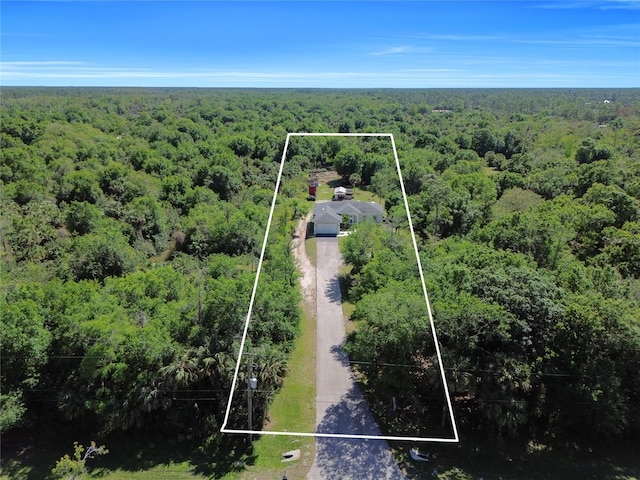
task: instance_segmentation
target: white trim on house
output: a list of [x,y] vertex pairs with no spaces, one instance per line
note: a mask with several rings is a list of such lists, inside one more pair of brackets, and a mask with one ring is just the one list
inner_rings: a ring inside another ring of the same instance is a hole
[[[368,218],[372,219],[378,223],[382,222],[384,212],[382,207],[374,202],[367,202],[348,200],[343,201],[337,201],[321,202],[314,204],[313,218],[314,226],[314,233],[317,235],[338,235],[340,228],[340,224],[343,223],[343,217],[347,217],[347,223],[352,224],[357,224]],[[325,225],[333,225],[329,228]]]

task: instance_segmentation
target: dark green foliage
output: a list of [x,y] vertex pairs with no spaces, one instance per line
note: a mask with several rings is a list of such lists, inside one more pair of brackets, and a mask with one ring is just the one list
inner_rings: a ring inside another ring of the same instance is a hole
[[73,201],[95,203],[100,196],[101,192],[96,175],[86,171],[74,171],[63,177],[57,193],[57,197],[58,201],[72,202]]
[[472,149],[480,156],[483,156],[490,151],[496,152],[500,152],[503,150],[504,146],[502,139],[500,139],[499,135],[487,128],[482,128],[473,133],[471,145]]
[[611,148],[598,146],[594,140],[590,138],[585,139],[577,150],[575,156],[576,161],[582,164],[602,160],[609,160],[613,155]]
[[253,141],[247,137],[241,136],[236,136],[230,140],[229,146],[234,152],[237,155],[243,157],[249,156],[253,151],[255,147]]
[[0,303],[0,343],[2,347],[2,372],[0,377],[2,384],[2,403],[0,407],[0,431],[5,431],[20,424],[22,416],[25,410],[23,391],[33,388],[37,385],[43,367],[47,361],[47,353],[52,335],[45,327],[45,321],[41,307],[37,302],[38,298],[33,299],[27,298],[21,299],[18,294],[13,302],[10,298]]
[[211,165],[213,166],[203,167],[198,171],[196,179],[196,184],[202,186],[208,187],[217,194],[224,200],[228,200],[236,193],[240,190],[242,184],[240,176],[225,166],[219,165]]
[[364,164],[364,155],[360,149],[355,147],[351,147],[338,152],[333,160],[333,165],[337,172],[347,178],[352,174],[361,172]]
[[152,197],[142,196],[144,197],[138,197],[129,203],[124,210],[124,220],[134,229],[135,234],[138,238],[152,243],[156,251],[161,250],[165,245],[168,238],[168,228],[166,214],[164,209],[156,199]]
[[128,244],[126,236],[112,228],[105,231],[84,235],[75,239],[71,248],[72,257],[68,263],[74,280],[102,280],[112,276],[120,276],[132,272],[139,261],[139,254]]
[[[638,320],[640,157],[638,90],[475,90],[298,91],[71,89],[3,89],[3,116],[0,128],[0,177],[2,388],[0,427],[4,431],[38,418],[69,420],[103,431],[164,425],[172,437],[194,427],[203,447],[222,444],[218,432],[231,378],[287,132],[393,132],[445,363],[460,424],[476,426],[486,438],[509,435],[574,444],[585,436],[636,440],[640,426],[640,338]],[[429,367],[435,359],[403,200],[389,140],[385,138],[294,137],[290,144],[279,204],[275,215],[250,329],[252,346],[261,355],[256,368],[265,391],[276,391],[286,370],[287,355],[297,335],[300,311],[290,234],[308,206],[301,198],[309,173],[332,167],[384,201],[388,222],[382,227],[363,223],[345,242],[344,258],[353,267],[345,279],[357,326],[347,345],[352,357],[366,362],[361,371],[376,388],[441,408]],[[380,367],[395,362],[414,365],[399,374]],[[262,419],[270,393],[259,393],[258,402]],[[240,408],[232,414],[239,423],[247,413]],[[614,105],[602,105],[602,98],[615,98]]]
[[375,293],[364,295],[357,304],[351,319],[361,323],[357,331],[351,335],[346,350],[354,360],[368,364],[365,368],[369,373],[369,380],[387,388],[398,389],[407,387],[407,375],[390,374],[383,369],[378,369],[382,364],[389,363],[407,364],[415,360],[416,356],[424,355],[426,351],[431,351],[432,338],[429,334],[429,322],[424,305],[424,298],[420,291],[419,284],[415,282],[390,283]]
[[86,202],[79,202],[73,201],[66,210],[66,222],[67,228],[71,231],[82,235],[94,231],[98,226],[103,213],[98,207]]
[[640,213],[640,205],[637,199],[632,197],[619,187],[612,185],[603,185],[599,183],[594,183],[586,192],[582,198],[583,202],[590,204],[601,205],[607,208],[615,214],[616,220],[615,226],[620,227],[626,223],[638,220]]
[[604,245],[603,245],[601,258],[606,264],[615,265],[622,275],[626,277],[631,277],[640,278],[640,225],[636,222],[628,222],[620,229],[613,227],[608,227],[602,231]]

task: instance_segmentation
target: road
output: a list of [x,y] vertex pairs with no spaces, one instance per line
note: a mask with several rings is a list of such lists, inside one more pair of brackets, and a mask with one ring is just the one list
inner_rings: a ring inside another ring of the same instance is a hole
[[[339,271],[342,261],[336,237],[317,237],[316,294],[317,298],[316,419],[318,433],[361,435],[380,435],[380,431],[371,412],[356,383],[343,350],[345,335],[339,280]],[[406,479],[395,462],[388,443],[384,440],[343,439],[337,438],[316,438],[316,458],[306,479],[311,480],[366,479]]]

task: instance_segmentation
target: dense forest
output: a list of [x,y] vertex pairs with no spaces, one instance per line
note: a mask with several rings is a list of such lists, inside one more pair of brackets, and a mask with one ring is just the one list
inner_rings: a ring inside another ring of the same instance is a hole
[[[513,90],[254,90],[2,88],[0,183],[2,398],[0,428],[5,434],[51,422],[104,432],[161,428],[166,435],[195,435],[202,450],[214,451],[221,441],[220,428],[287,132],[393,132],[454,405],[461,427],[479,429],[494,438],[522,437],[554,443],[594,438],[616,441],[640,436],[640,93],[637,89]],[[428,365],[435,361],[426,317],[413,315],[422,295],[407,235],[407,220],[388,139],[298,138],[289,147],[279,204],[265,257],[251,338],[263,392],[276,392],[287,369],[287,358],[295,342],[301,312],[290,239],[296,224],[312,207],[304,198],[309,172],[330,168],[383,199],[388,220],[384,226],[362,225],[342,244],[350,270],[346,279],[356,327],[345,346],[365,382],[383,398],[391,393],[437,405],[434,416],[442,412],[442,398],[434,398],[429,386],[436,381],[419,368],[405,369],[403,376],[381,367],[386,364]],[[255,402],[257,422],[265,419],[266,397]],[[232,412],[238,424],[245,423],[246,409]]]

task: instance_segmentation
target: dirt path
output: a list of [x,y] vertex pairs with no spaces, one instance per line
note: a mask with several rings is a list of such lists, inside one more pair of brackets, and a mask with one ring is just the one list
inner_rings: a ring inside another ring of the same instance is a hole
[[301,287],[305,309],[309,308],[309,310],[315,317],[316,291],[316,272],[315,268],[307,256],[305,244],[307,225],[311,219],[312,213],[309,213],[307,217],[299,222],[294,235],[293,252],[300,274],[299,282]]

